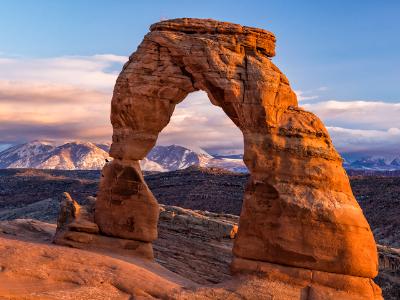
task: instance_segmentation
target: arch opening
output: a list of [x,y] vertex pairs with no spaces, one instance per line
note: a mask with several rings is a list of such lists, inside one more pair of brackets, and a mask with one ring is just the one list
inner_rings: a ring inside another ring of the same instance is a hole
[[[247,169],[242,160],[243,154],[243,136],[240,130],[225,113],[219,106],[215,105],[210,101],[206,92],[202,91],[196,91],[188,94],[188,96],[176,106],[169,122],[160,133],[157,138],[156,146],[154,146],[140,164],[143,171],[172,171],[186,168],[192,165],[196,165],[202,167],[213,167],[220,168],[236,172],[247,172]],[[188,159],[183,155],[189,155]]]

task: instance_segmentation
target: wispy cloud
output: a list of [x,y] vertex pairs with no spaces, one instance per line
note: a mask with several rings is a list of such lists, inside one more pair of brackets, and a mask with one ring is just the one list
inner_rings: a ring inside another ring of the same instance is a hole
[[338,150],[343,152],[364,151],[378,151],[397,154],[400,154],[400,103],[391,103],[379,101],[364,101],[360,100],[354,101],[339,101],[332,100],[321,102],[301,105],[306,109],[313,112],[320,117],[327,126],[333,141]]
[[0,58],[0,80],[5,80],[10,82],[35,84],[39,83],[46,84],[57,84],[90,89],[104,90],[109,91],[113,87],[117,73],[123,63],[127,61],[127,57],[106,54],[104,55],[82,56],[71,56],[48,58],[1,57]]
[[71,85],[66,85],[54,83],[24,82],[20,82],[5,80],[0,80],[0,100],[2,104],[24,105],[45,103],[49,105],[56,105],[60,103],[81,103],[83,98],[87,102],[93,103],[97,102],[100,97],[108,96],[110,91],[105,91],[93,89],[88,89]]
[[189,94],[185,100],[176,106],[176,108],[169,124],[160,134],[158,142],[165,145],[172,144],[188,145],[194,147],[200,147],[206,149],[211,152],[234,152],[243,153],[243,140],[242,133],[219,107],[212,105],[205,92],[200,91]]
[[400,128],[391,128],[387,130],[372,130],[352,129],[337,127],[327,127],[328,131],[329,131],[337,149],[342,152],[359,152],[386,155],[399,155],[400,143]]
[[308,100],[312,100],[320,98],[319,97],[318,95],[314,95],[309,92],[304,91],[300,90],[295,90],[295,92],[297,96],[298,101],[300,102]]
[[[54,139],[58,140],[79,139],[95,141],[110,141],[112,131],[109,119],[110,100],[116,77],[127,57],[106,54],[102,55],[43,58],[7,57],[0,55],[0,145],[20,141],[39,139]],[[323,86],[312,90],[296,91],[302,107],[317,114],[327,126],[336,147],[341,151],[360,151],[373,150],[398,152],[400,148],[400,103],[389,103],[381,101],[369,101],[357,100],[339,101],[335,100],[321,101],[322,94],[329,89]],[[240,152],[243,148],[242,134],[220,108],[213,106],[204,92],[194,92],[177,106],[169,124],[160,135],[159,144],[179,144],[205,148],[211,151],[229,151]]]
[[298,101],[301,102],[305,102],[307,101],[319,99],[323,93],[329,90],[328,87],[324,86],[322,86],[320,87],[308,90],[295,90],[294,92],[296,93]]
[[315,113],[323,121],[331,135],[333,141],[337,149],[342,152],[378,152],[385,153],[400,154],[400,103],[396,103],[380,101],[350,100],[330,100],[322,101],[324,92],[329,91],[328,87],[322,86],[321,87],[305,91],[299,90],[295,91],[297,95],[300,105],[307,110]]
[[1,142],[14,142],[41,138],[50,139],[73,139],[110,140],[111,134],[111,128],[109,120],[109,111],[112,89],[121,66],[128,58],[125,57],[108,54],[104,55],[43,58],[0,57],[0,130]]
[[[37,139],[53,139],[57,140],[82,139],[97,141],[110,141],[112,131],[109,119],[109,113],[112,90],[118,73],[127,57],[108,55],[80,56],[45,58],[0,57],[0,143],[4,143]],[[160,136],[159,144],[180,144],[196,147],[202,147],[210,150],[217,149],[224,149],[242,151],[243,145],[241,132],[229,119],[220,108],[212,105],[203,91],[190,94],[176,109],[170,123]]]
[[356,100],[342,101],[330,100],[321,102],[306,104],[302,105],[304,108],[317,114],[324,122],[327,126],[335,126],[356,129],[381,130],[387,130],[393,127],[400,128],[400,103],[393,103],[378,101],[368,101]]

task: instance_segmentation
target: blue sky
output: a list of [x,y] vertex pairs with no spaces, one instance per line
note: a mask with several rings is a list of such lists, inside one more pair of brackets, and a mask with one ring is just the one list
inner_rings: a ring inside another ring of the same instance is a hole
[[400,74],[398,70],[400,66],[400,36],[398,32],[400,28],[400,1],[370,1],[366,0],[340,1],[163,1],[103,1],[99,0],[39,1],[16,1],[3,1],[0,13],[0,51],[9,55],[18,55],[34,57],[50,57],[66,55],[90,55],[104,53],[111,53],[119,55],[128,55],[134,50],[148,29],[149,25],[164,18],[187,17],[212,18],[268,29],[276,34],[278,41],[276,62],[291,80],[294,88],[308,90],[323,86],[330,86],[324,97],[339,98],[385,99],[385,101],[398,101]]
[[[396,114],[400,109],[397,105],[400,101],[400,17],[400,1],[323,1],[157,1],[106,1],[96,0],[22,1],[1,1],[0,22],[0,56],[4,63],[0,66],[0,103],[9,116],[19,110],[15,108],[18,103],[29,105],[29,98],[40,98],[50,88],[47,99],[60,85],[74,95],[79,95],[79,90],[72,91],[72,87],[79,88],[82,93],[90,91],[89,99],[100,99],[97,118],[108,114],[109,95],[116,75],[126,57],[135,50],[151,24],[162,19],[181,17],[211,18],[263,28],[274,32],[277,37],[277,55],[273,60],[288,77],[294,90],[298,93],[300,104],[320,115],[328,127],[338,148],[345,148],[347,141],[355,135],[368,144],[379,142],[385,148],[388,140],[397,139],[397,131],[400,127]],[[63,130],[57,127],[57,133],[52,132],[51,127],[56,128],[50,119],[43,126],[35,124],[27,135],[24,129],[31,124],[27,117],[21,117],[21,122],[13,121],[11,125],[0,113],[0,143],[10,143],[35,137],[35,128],[38,133],[37,137],[53,139],[64,134],[66,138],[105,139],[99,132],[103,122],[92,120],[99,130],[91,135],[90,130],[76,138],[67,132],[80,129],[78,117]],[[24,88],[37,91],[35,95],[24,95],[11,99],[8,89],[20,91]],[[55,95],[58,103],[64,103],[64,110],[72,100]],[[34,119],[35,109],[23,112]],[[388,136],[385,140],[373,140],[383,134]],[[59,113],[55,107],[46,113]],[[393,150],[399,148],[396,144],[387,146]],[[357,119],[352,121],[352,113],[357,113]],[[360,133],[353,130],[365,130]],[[186,105],[186,111],[191,108]],[[76,116],[83,113],[78,111]]]

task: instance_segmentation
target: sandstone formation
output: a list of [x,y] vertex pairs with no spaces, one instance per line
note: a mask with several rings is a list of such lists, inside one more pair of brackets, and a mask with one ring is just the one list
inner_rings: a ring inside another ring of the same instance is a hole
[[232,245],[237,232],[238,216],[223,214],[218,214],[201,211],[194,211],[174,206],[160,205],[160,220],[158,226],[158,238],[153,244],[155,256],[155,261],[170,270],[178,274],[199,284],[219,283],[231,279],[230,265],[232,258]]
[[[300,108],[286,76],[270,61],[275,53],[275,36],[265,30],[210,20],[188,19],[175,19],[154,24],[136,51],[129,58],[116,82],[111,107],[111,120],[113,127],[113,143],[109,154],[115,159],[104,167],[96,204],[94,221],[103,235],[149,245],[157,237],[158,203],[144,182],[139,163],[155,144],[159,133],[168,123],[176,105],[191,92],[198,90],[206,91],[212,103],[222,108],[230,119],[242,130],[244,141],[244,161],[250,173],[239,223],[239,230],[233,251],[235,258],[232,265],[234,272],[265,272],[278,278],[288,278],[288,282],[304,285],[308,299],[379,299],[380,292],[370,279],[377,275],[378,267],[376,245],[369,226],[354,197],[340,157],[334,148],[327,131],[322,123],[315,115]],[[65,233],[73,232],[71,227]],[[326,293],[320,287],[325,285]]]
[[57,230],[54,239],[56,244],[108,253],[111,252],[115,254],[130,257],[140,257],[149,259],[153,259],[153,251],[150,243],[134,240],[111,237],[99,234],[99,229],[96,223],[94,223],[94,213],[93,211],[95,202],[90,202],[84,206],[79,205],[76,201],[72,199],[68,193],[64,193],[60,207],[60,211],[57,223]]

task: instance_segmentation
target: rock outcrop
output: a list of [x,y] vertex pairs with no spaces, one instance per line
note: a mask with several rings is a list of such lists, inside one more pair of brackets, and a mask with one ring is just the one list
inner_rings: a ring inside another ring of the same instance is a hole
[[174,230],[183,234],[186,230],[187,234],[196,235],[203,238],[207,236],[210,238],[221,239],[226,238],[235,239],[238,229],[237,222],[238,224],[238,217],[234,215],[213,213],[201,211],[195,211],[175,206],[160,205],[160,224],[167,227],[170,230]]
[[61,245],[107,253],[111,252],[117,255],[128,257],[139,257],[147,259],[153,259],[153,251],[150,243],[146,243],[141,241],[112,237],[99,234],[99,229],[96,223],[94,223],[94,209],[95,199],[88,200],[86,205],[82,206],[72,199],[68,193],[64,193],[60,202],[60,212],[57,223],[57,230],[54,239],[54,243]]
[[176,105],[191,92],[198,90],[206,91],[212,103],[221,107],[231,120],[241,129],[244,139],[244,161],[251,174],[246,189],[237,238],[233,250],[234,255],[233,270],[237,273],[263,271],[278,278],[287,278],[292,284],[301,284],[309,299],[320,299],[326,293],[325,299],[379,299],[380,291],[371,279],[377,275],[378,266],[376,245],[369,226],[353,195],[341,158],[335,150],[325,127],[315,115],[300,108],[286,76],[270,61],[275,53],[275,36],[265,30],[211,20],[187,19],[177,19],[155,23],[134,54],[130,56],[116,82],[111,107],[111,120],[113,127],[113,143],[109,154],[115,159],[104,167],[95,212],[95,222],[103,235],[149,244],[157,238],[158,204],[144,181],[139,164],[155,144],[158,135],[168,123]]

